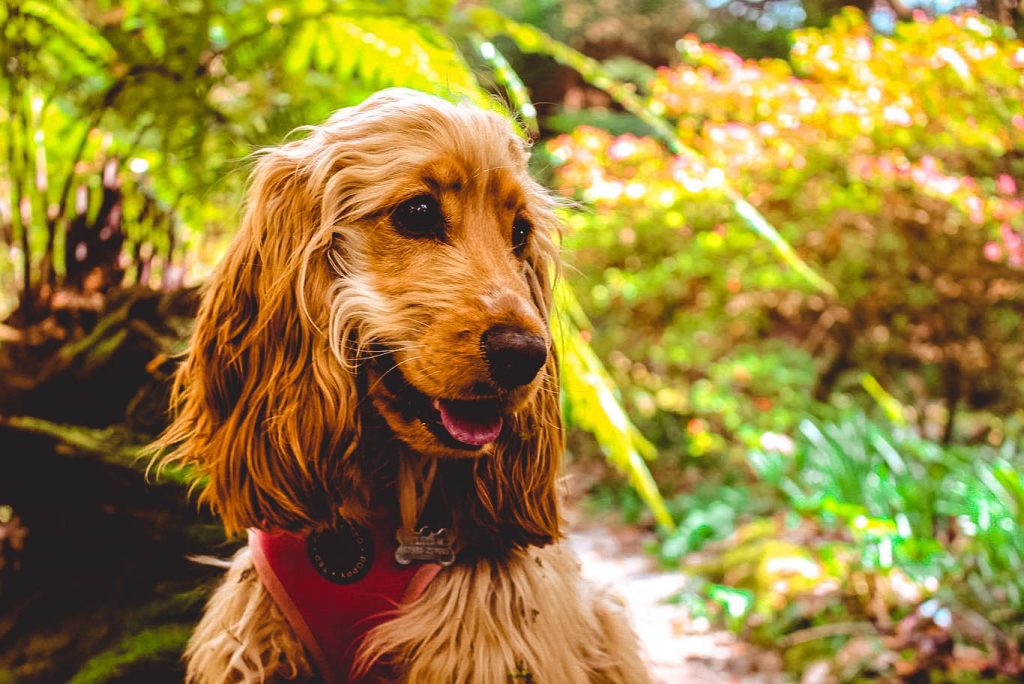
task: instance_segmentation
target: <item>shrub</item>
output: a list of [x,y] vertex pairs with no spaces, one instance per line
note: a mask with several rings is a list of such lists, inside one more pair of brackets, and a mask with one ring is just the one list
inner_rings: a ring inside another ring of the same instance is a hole
[[[1024,195],[1018,179],[1024,176],[1024,45],[1007,29],[972,14],[899,24],[893,36],[876,34],[857,11],[847,10],[826,29],[795,31],[790,60],[748,61],[689,36],[681,41],[681,65],[660,70],[649,86],[651,108],[674,121],[678,137],[701,156],[672,156],[650,138],[612,135],[585,126],[548,144],[559,186],[593,209],[574,218],[573,259],[589,282],[576,288],[602,331],[594,342],[607,354],[647,429],[662,445],[681,440],[690,452],[722,450],[730,441],[752,442],[759,430],[791,428],[796,416],[850,384],[851,370],[869,371],[907,403],[929,436],[952,439],[958,405],[1002,414],[1016,411],[1024,399],[1018,379],[1024,367],[1024,326],[1019,315],[1024,301]],[[728,185],[745,195],[839,291],[833,299],[810,291],[720,201]],[[1005,426],[991,417],[966,436],[1000,441]],[[654,416],[659,409],[675,416],[662,425]]]

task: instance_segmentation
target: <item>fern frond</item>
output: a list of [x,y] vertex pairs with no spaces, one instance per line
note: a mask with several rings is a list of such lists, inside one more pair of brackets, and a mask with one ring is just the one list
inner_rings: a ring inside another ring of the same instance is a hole
[[21,14],[32,18],[47,27],[51,36],[58,38],[62,42],[73,47],[84,56],[100,65],[109,64],[117,54],[99,30],[83,18],[71,4],[62,0],[25,0],[19,7]]

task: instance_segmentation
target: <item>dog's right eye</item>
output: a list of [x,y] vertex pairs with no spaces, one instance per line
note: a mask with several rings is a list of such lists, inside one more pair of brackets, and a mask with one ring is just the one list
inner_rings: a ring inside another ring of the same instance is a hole
[[439,203],[432,195],[420,195],[403,202],[396,207],[391,216],[391,220],[394,226],[402,232],[413,237],[443,238],[445,230],[445,221]]

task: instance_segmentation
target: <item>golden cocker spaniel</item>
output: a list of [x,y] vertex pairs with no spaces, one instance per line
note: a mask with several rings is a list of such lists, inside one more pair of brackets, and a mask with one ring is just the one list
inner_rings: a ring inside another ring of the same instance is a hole
[[554,201],[527,173],[528,146],[498,114],[408,90],[389,89],[336,114],[302,138],[261,152],[253,173],[242,225],[228,253],[206,285],[191,344],[176,377],[173,423],[158,444],[170,450],[162,461],[192,464],[204,477],[201,499],[220,515],[229,534],[250,529],[250,545],[236,554],[191,640],[186,654],[190,682],[233,682],[297,680],[507,684],[648,681],[620,602],[582,581],[578,560],[564,547],[556,487],[563,447],[557,365],[547,321],[557,254]]

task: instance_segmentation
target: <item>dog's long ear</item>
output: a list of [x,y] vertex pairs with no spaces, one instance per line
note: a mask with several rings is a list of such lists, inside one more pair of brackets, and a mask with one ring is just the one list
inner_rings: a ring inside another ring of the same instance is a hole
[[344,462],[358,440],[356,378],[331,352],[328,344],[331,237],[322,220],[322,185],[315,176],[324,171],[309,158],[315,136],[264,152],[253,171],[241,227],[228,252],[205,286],[192,342],[177,373],[173,397],[173,422],[156,445],[171,450],[161,461],[193,464],[207,480],[201,496],[221,517],[229,534],[251,526],[295,528],[330,520],[344,504],[353,518],[364,512],[369,493],[355,466]]
[[[490,546],[495,545],[494,552],[513,546],[546,545],[562,537],[557,488],[564,446],[559,390],[559,365],[552,342],[539,387],[531,403],[514,416],[506,437],[492,455],[475,461],[473,481],[477,492],[467,514],[473,518],[468,527],[477,527],[468,543],[487,553]],[[556,236],[559,232],[559,224],[550,209],[548,198],[538,186],[534,215],[536,238],[526,257],[522,274],[529,284],[533,300],[544,320],[548,320],[552,303],[552,281],[558,269]]]

